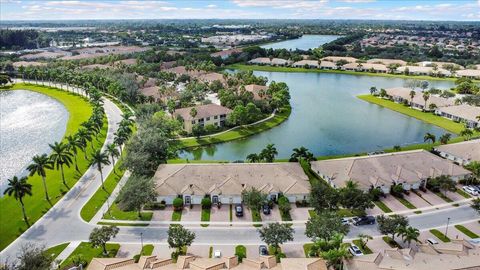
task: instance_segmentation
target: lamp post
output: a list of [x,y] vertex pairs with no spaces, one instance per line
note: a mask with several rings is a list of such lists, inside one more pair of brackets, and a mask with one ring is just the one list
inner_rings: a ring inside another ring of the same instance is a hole
[[445,232],[445,236],[448,237],[447,232],[448,234],[448,229],[450,218],[449,216],[447,219],[447,223]]
[[143,256],[143,232],[140,232],[141,244],[141,256]]

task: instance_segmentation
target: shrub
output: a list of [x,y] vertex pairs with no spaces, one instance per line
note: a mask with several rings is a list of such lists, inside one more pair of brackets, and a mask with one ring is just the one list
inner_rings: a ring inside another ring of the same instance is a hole
[[183,206],[184,203],[182,198],[175,198],[173,201],[173,206],[175,210],[180,210],[184,207]]
[[143,209],[146,210],[164,210],[166,206],[166,205],[164,201],[162,202],[153,202],[145,204],[145,205]]
[[369,193],[370,193],[371,197],[372,195],[372,199],[373,201],[377,201],[381,198],[380,197],[383,193],[380,188],[372,188]]
[[393,185],[391,188],[391,194],[396,197],[401,198],[403,198],[403,190],[404,190],[402,185]]
[[210,209],[212,205],[212,203],[210,197],[206,197],[204,198],[203,198],[201,202],[202,208],[203,209]]
[[238,261],[241,263],[244,258],[246,258],[246,247],[242,245],[239,245],[235,247],[235,254],[238,258]]
[[281,212],[286,213],[290,211],[291,210],[291,206],[289,201],[287,197],[283,196],[281,196],[278,200],[278,202],[279,208]]

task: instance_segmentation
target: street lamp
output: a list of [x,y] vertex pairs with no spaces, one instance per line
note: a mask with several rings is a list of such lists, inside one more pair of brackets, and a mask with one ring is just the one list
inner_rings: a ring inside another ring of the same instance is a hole
[[144,255],[142,254],[143,252],[143,232],[140,232],[141,244],[141,255]]
[[445,232],[445,236],[448,237],[447,232],[448,234],[448,228],[450,220],[450,217],[447,218],[447,223]]

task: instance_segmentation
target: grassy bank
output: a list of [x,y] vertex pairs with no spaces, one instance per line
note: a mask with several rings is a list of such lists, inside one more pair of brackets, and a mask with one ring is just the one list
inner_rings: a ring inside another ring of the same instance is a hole
[[[77,155],[79,172],[76,171],[74,165],[64,168],[65,178],[68,188],[63,185],[61,178],[61,174],[59,170],[47,170],[46,175],[46,181],[51,204],[45,200],[43,186],[41,177],[37,175],[28,178],[28,183],[32,184],[32,196],[26,196],[24,199],[27,215],[31,225],[44,215],[78,180],[83,174],[89,166],[89,161],[85,159],[82,151],[80,150]],[[92,113],[92,107],[86,99],[78,95],[57,89],[44,86],[21,84],[17,84],[8,89],[18,89],[34,91],[51,97],[62,103],[69,112],[69,118],[67,124],[65,135],[66,136],[75,134],[80,127],[80,124],[88,120]],[[4,196],[0,201],[0,213],[8,213],[8,218],[3,218],[0,230],[0,249],[2,250],[7,246],[27,229],[27,227],[23,219],[19,202],[12,197]],[[86,146],[87,157],[102,146],[106,136],[107,128],[107,122],[104,118],[104,127],[101,131],[97,140],[95,139]]]
[[183,140],[178,140],[176,141],[179,148],[189,148],[208,145],[220,143],[239,139],[243,138],[259,133],[277,126],[286,120],[289,116],[291,112],[291,108],[287,107],[282,110],[282,112],[278,113],[272,118],[263,122],[254,125],[248,126],[241,126],[234,129],[230,131],[217,135],[213,135],[209,137],[196,138],[192,138]]
[[[332,73],[349,75],[364,76],[388,77],[397,78],[409,79],[426,80],[437,80],[450,81],[454,81],[458,78],[443,78],[428,76],[420,76],[400,74],[379,73],[365,72],[348,71],[340,70],[332,70],[309,68],[283,67],[277,66],[270,66],[250,65],[238,63],[226,66],[225,65],[225,69],[233,69],[251,71],[256,71],[279,72],[289,72],[312,73]],[[475,82],[479,82],[478,80],[474,80]]]
[[80,258],[86,261],[88,265],[94,258],[101,258],[105,257],[110,258],[114,258],[119,250],[120,246],[119,244],[115,244],[107,243],[106,248],[108,252],[107,257],[102,254],[103,252],[101,247],[93,248],[89,242],[82,242],[72,253],[69,257],[62,262],[59,269],[64,269],[64,268],[73,264],[73,260]]
[[453,133],[458,134],[464,129],[464,125],[461,123],[457,123],[448,119],[439,116],[432,113],[423,112],[395,102],[377,97],[370,95],[360,95],[357,97],[363,100],[389,109],[420,120],[440,127],[448,131]]

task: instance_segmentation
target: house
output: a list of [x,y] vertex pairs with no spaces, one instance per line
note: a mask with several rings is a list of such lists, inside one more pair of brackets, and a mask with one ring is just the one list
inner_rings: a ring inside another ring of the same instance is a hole
[[425,76],[436,75],[447,76],[451,76],[451,72],[445,69],[441,68],[436,68],[429,66],[402,66],[397,68],[397,73],[407,73],[410,75],[421,75]]
[[131,59],[127,59],[116,61],[113,63],[113,66],[125,65],[127,66],[136,65],[137,63],[137,59],[133,58],[129,58]]
[[261,256],[255,259],[249,258],[244,258],[241,264],[236,256],[217,258],[203,258],[189,255],[185,256],[179,256],[175,264],[172,259],[162,259],[154,256],[141,256],[136,264],[134,259],[122,258],[94,258],[88,266],[87,270],[142,270],[146,269],[165,270],[185,269],[202,270],[216,270],[227,269],[250,270],[264,269],[281,270],[327,270],[326,262],[318,258],[282,258],[278,264],[274,256]]
[[220,83],[225,84],[226,82],[225,76],[223,74],[212,72],[209,73],[201,74],[195,77],[199,80],[205,83],[211,83],[215,81],[219,81]]
[[440,107],[436,109],[435,113],[441,116],[452,120],[456,122],[463,122],[470,128],[480,127],[480,119],[478,118],[480,115],[480,107],[468,105],[469,104],[462,104],[460,105],[445,107]]
[[343,71],[344,70],[355,71],[369,72],[382,73],[387,73],[388,70],[386,66],[382,64],[358,63],[349,63],[342,66]]
[[161,99],[162,98],[159,91],[160,88],[157,86],[155,85],[153,86],[141,88],[139,90],[140,93],[147,97],[151,97],[152,98],[154,102],[159,102]]
[[437,108],[451,106],[455,106],[455,98],[445,98],[435,95],[430,95],[426,102],[423,96],[423,92],[415,91],[415,95],[412,100],[410,93],[413,89],[403,87],[387,88],[386,90],[387,96],[395,102],[405,104],[403,103],[409,104],[412,108],[420,110],[429,111],[433,111]]
[[337,67],[335,63],[328,61],[321,61],[320,64],[320,69],[330,69],[328,70],[336,69]]
[[357,59],[353,57],[349,57],[333,56],[329,56],[321,59],[321,61],[327,61],[335,63],[339,61],[345,61],[349,63],[356,63]]
[[313,60],[300,60],[302,61],[298,61],[292,64],[293,67],[297,67],[302,68],[306,67],[309,68],[320,68],[319,61]]
[[469,171],[449,161],[423,150],[408,151],[369,156],[355,157],[311,162],[311,166],[314,171],[332,186],[336,188],[340,188],[345,186],[347,181],[351,180],[358,183],[359,188],[366,190],[372,188],[379,188],[385,193],[389,193],[392,186],[398,184],[402,185],[405,190],[418,189],[422,186],[425,186],[428,179],[443,175],[448,175],[455,181],[461,180],[470,175]]
[[287,66],[291,64],[292,62],[292,61],[279,58],[273,58],[271,61],[271,65],[274,66]]
[[[225,126],[226,118],[232,111],[231,109],[215,104],[209,104],[205,105],[200,105],[192,107],[183,108],[175,110],[174,116],[183,119],[183,127],[185,131],[191,133],[194,125],[199,125],[204,127],[209,124],[221,127]],[[191,114],[193,107],[196,110],[196,115],[192,116]]]
[[219,57],[223,60],[234,54],[238,54],[242,52],[243,50],[240,48],[236,48],[232,49],[224,50],[210,54],[211,57]]
[[480,69],[474,70],[476,69],[465,69],[463,70],[459,70],[455,73],[457,77],[465,77],[473,79],[480,79]]
[[367,60],[367,63],[376,64],[383,64],[387,66],[390,65],[396,65],[403,66],[407,65],[407,62],[403,60],[397,59],[391,59],[373,58],[375,59],[371,59]]
[[454,269],[471,270],[476,270],[480,269],[480,250],[479,246],[464,240],[453,240],[448,243],[440,243],[435,245],[425,244],[418,244],[417,248],[393,249],[386,249],[380,252],[361,256],[354,257],[344,262],[345,270],[379,270],[383,269],[398,270],[404,270],[408,269],[417,270],[450,270]]
[[265,98],[266,92],[268,90],[268,86],[258,85],[255,84],[245,85],[245,90],[249,92],[253,93],[254,100],[261,100]]
[[198,76],[206,73],[205,71],[195,70],[186,70],[188,69],[184,66],[178,66],[170,68],[163,70],[166,72],[174,73],[176,76],[187,75],[194,78],[198,77]]
[[475,140],[467,141],[453,144],[441,145],[434,148],[434,151],[438,153],[441,156],[445,158],[453,161],[463,166],[467,165],[473,161],[477,161],[480,162],[480,139]]
[[210,197],[213,203],[232,204],[242,203],[242,199],[241,195],[242,191],[254,188],[267,194],[269,199],[276,200],[281,193],[292,202],[305,200],[309,196],[310,188],[310,184],[308,178],[301,167],[298,163],[230,163],[208,164],[190,164],[163,164],[159,166],[153,178],[155,183],[158,194],[157,201],[166,201],[166,204],[171,204],[175,198],[181,197],[186,205],[195,204],[200,204],[204,197]]
[[48,63],[38,62],[29,61],[31,62],[23,61],[17,61],[19,62],[15,62],[12,64],[15,69],[17,69],[22,66],[25,67],[26,67],[33,66],[31,67],[46,66],[47,64]]
[[270,65],[271,63],[271,62],[270,58],[264,57],[260,57],[258,58],[252,59],[249,61],[248,62],[249,64],[264,65]]

